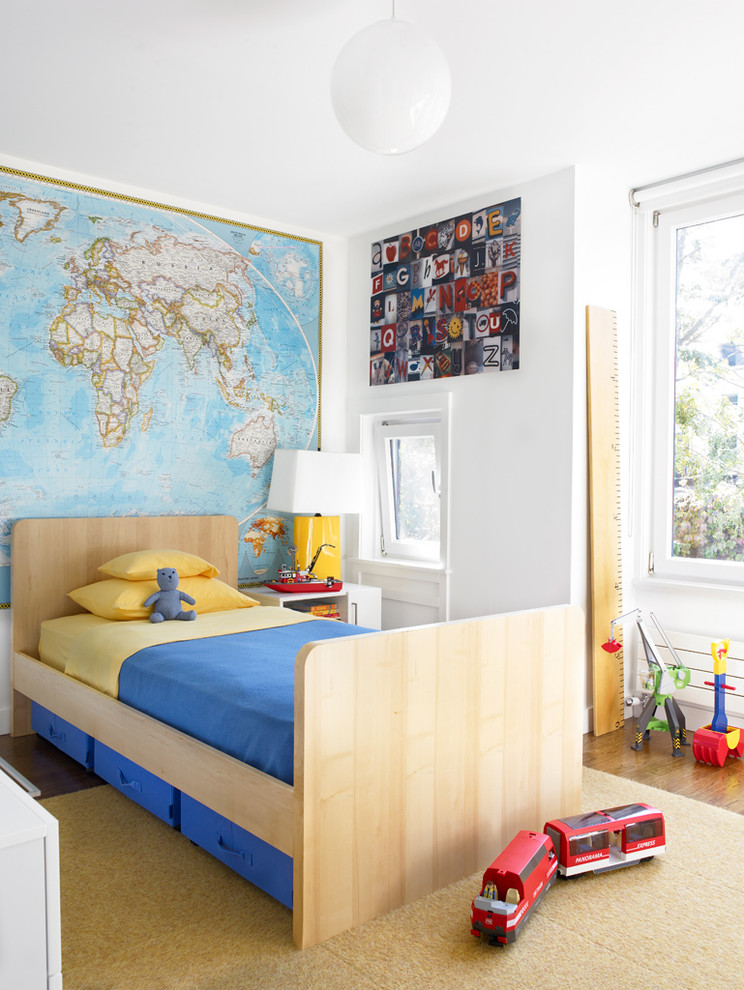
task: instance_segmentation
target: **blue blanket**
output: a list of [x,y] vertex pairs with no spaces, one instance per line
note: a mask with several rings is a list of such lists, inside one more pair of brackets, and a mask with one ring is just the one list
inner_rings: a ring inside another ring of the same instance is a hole
[[296,656],[302,646],[313,641],[356,635],[370,630],[340,622],[314,620],[294,625],[150,647],[132,655],[122,665],[119,677],[119,700],[287,783],[293,783],[294,735],[294,665]]

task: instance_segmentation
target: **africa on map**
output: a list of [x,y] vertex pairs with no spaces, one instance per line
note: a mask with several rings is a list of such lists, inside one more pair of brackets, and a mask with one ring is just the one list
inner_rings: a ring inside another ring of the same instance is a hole
[[23,517],[229,513],[240,520],[240,581],[258,583],[287,556],[287,528],[282,517],[265,511],[273,452],[278,447],[317,448],[319,404],[321,242],[0,169],[0,513],[0,602],[9,602],[9,545],[12,522]]

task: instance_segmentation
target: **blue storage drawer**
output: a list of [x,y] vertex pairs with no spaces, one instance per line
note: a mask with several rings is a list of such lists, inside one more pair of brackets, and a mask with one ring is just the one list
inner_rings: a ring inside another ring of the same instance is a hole
[[94,764],[94,742],[93,738],[47,709],[33,701],[32,706],[32,728],[40,736],[44,738],[88,769],[92,768]]
[[292,908],[293,878],[293,859],[249,832],[241,828],[184,793],[181,805],[181,831],[196,844],[286,906]]
[[125,795],[170,825],[176,827],[180,824],[180,791],[165,781],[122,756],[115,751],[96,740],[94,748],[94,770],[98,775]]

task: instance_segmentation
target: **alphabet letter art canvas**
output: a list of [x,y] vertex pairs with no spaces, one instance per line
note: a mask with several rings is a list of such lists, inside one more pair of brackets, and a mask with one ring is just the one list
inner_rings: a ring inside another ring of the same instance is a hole
[[520,321],[521,198],[516,199],[401,234],[371,244],[370,385],[380,385],[519,369]]

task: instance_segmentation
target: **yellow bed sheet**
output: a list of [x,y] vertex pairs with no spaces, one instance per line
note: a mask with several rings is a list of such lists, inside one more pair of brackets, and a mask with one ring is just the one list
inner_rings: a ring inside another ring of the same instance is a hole
[[[97,616],[77,615],[42,623],[42,641],[49,638],[49,624],[70,621],[71,630],[62,633],[55,628],[54,635],[58,646],[62,642],[65,655],[63,668],[59,668],[59,655],[52,664],[69,675],[113,697],[118,697],[118,682],[121,665],[131,655],[150,646],[288,625],[318,618],[288,609],[269,606],[257,606],[252,608],[210,613],[198,616],[194,621],[170,621],[154,624],[147,620],[117,621],[103,619],[93,623],[87,621]],[[43,654],[40,643],[40,658],[46,662],[50,662]]]
[[41,623],[39,646],[39,656],[42,661],[60,671],[64,672],[72,645],[78,637],[93,628],[105,626],[110,624],[110,620],[88,613],[82,613],[45,621]]

